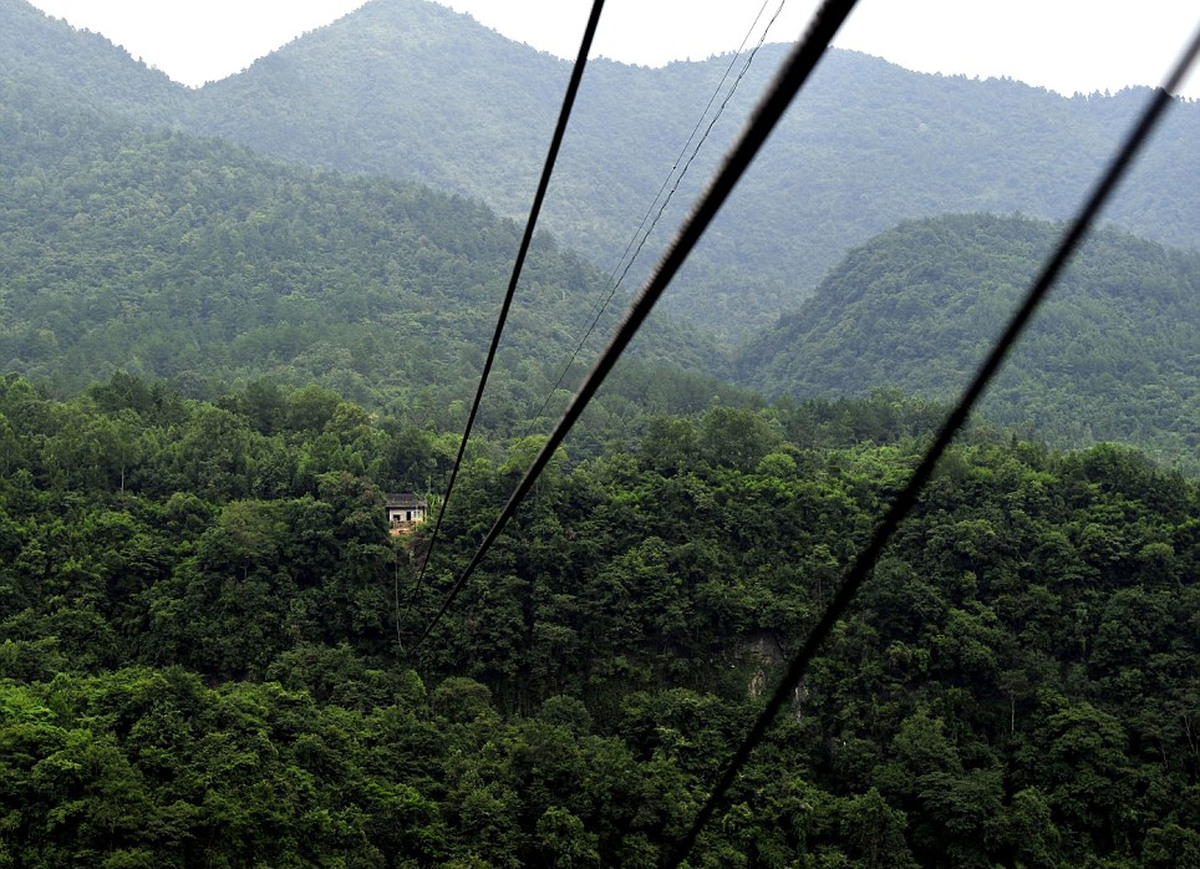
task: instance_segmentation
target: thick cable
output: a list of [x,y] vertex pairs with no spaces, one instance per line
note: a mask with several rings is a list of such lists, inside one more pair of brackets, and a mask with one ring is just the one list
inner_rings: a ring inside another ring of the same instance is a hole
[[[528,437],[537,421],[545,411],[573,365],[655,229],[693,163],[751,66],[786,4],[787,0],[781,0],[735,79],[689,156],[688,150],[700,129],[768,5],[769,0],[763,4],[713,92],[701,115],[621,256],[605,283],[611,286],[602,303],[592,308],[595,312],[586,331],[538,410],[532,417],[523,437]],[[682,161],[684,169],[674,176]],[[669,185],[671,190],[662,198]]]
[[524,263],[531,245],[535,228],[581,81],[605,0],[594,0],[576,61],[567,88],[558,120],[550,145],[515,262],[471,409],[447,486],[414,589],[404,616],[406,618],[418,597],[423,579],[434,549],[481,402]]
[[508,522],[654,306],[724,203],[824,53],[836,32],[855,4],[857,0],[826,0],[818,10],[805,35],[792,50],[766,94],[760,101],[741,136],[729,152],[707,190],[694,207],[603,353],[568,406],[562,418],[499,515],[488,534],[455,584],[437,613],[414,644],[414,649],[425,640],[446,612]]
[[1056,280],[1161,117],[1200,50],[1199,28],[1165,84],[1156,92],[1047,263],[935,438],[906,486],[891,505],[869,541],[847,572],[834,598],[788,666],[785,675],[729,763],[718,782],[666,865],[674,869],[688,856],[702,830],[778,714],[793,695],[812,660],[867,578],[896,528],[914,506],[918,495],[932,475],[935,466]]

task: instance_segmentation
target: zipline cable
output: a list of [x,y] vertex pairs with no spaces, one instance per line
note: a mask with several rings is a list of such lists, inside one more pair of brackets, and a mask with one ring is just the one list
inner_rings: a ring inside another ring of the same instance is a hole
[[[535,228],[581,81],[604,4],[604,0],[594,0],[576,61],[566,91],[557,124],[552,138],[524,232],[478,386],[447,486],[413,592],[403,618],[406,619],[418,596],[428,563],[432,555],[473,427],[525,260],[532,241]],[[397,612],[397,631],[402,620]]]
[[666,866],[675,869],[688,856],[702,830],[725,797],[734,780],[800,682],[811,661],[866,579],[896,528],[915,504],[916,498],[933,473],[936,464],[1030,320],[1169,105],[1177,88],[1200,51],[1200,26],[1167,80],[1157,91],[1079,212],[991,351],[947,419],[906,486],[887,511],[870,540],[847,572],[834,598],[788,666],[785,675],[739,747]]
[[414,650],[426,639],[446,612],[508,522],[633,337],[726,200],[785,111],[824,53],[836,32],[858,0],[825,0],[816,13],[806,33],[790,53],[765,96],[760,100],[747,126],[726,157],[707,190],[694,207],[603,353],[570,403],[563,416],[501,512],[488,534],[453,587],[439,610],[413,645]]
[[[724,98],[689,156],[688,150],[700,130],[767,7],[769,0],[765,0],[755,18],[717,85],[659,189],[617,263],[605,282],[606,286],[612,285],[600,306],[593,305],[594,315],[589,326],[538,410],[531,418],[523,437],[528,437],[566,377],[659,222],[712,130],[735,93],[788,1],[782,0],[767,24]],[[675,173],[682,161],[684,165],[676,178]],[[666,199],[662,198],[669,185]],[[626,262],[631,250],[633,254]]]

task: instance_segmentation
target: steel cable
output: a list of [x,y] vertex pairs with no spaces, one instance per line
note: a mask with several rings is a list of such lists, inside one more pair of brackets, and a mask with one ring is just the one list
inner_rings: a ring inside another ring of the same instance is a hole
[[727,154],[721,167],[664,254],[651,277],[628,311],[624,320],[568,407],[465,569],[453,585],[445,601],[414,644],[414,650],[429,636],[467,582],[584,410],[662,294],[712,221],[799,90],[820,60],[836,32],[854,6],[857,0],[826,0],[817,11],[805,35],[792,50],[737,141]]
[[409,603],[402,618],[397,610],[397,632],[417,600],[425,573],[437,542],[440,530],[473,427],[525,260],[533,238],[535,228],[581,81],[604,4],[604,0],[594,0],[576,61],[567,87],[562,106],[511,275],[478,386],[447,486]]
[[[786,4],[786,0],[781,0],[724,98],[689,156],[688,150],[704,122],[749,39],[767,7],[767,2],[763,4],[713,92],[701,115],[621,256],[605,283],[611,287],[602,303],[592,308],[595,312],[587,329],[538,410],[531,418],[524,435],[528,437],[562,383],[643,249],[703,146],[744,78]],[[684,165],[676,178],[675,173],[682,161]]]

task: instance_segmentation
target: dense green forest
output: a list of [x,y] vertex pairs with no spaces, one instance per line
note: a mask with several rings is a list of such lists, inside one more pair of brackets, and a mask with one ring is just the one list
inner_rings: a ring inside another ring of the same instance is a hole
[[[509,277],[521,229],[478,203],[413,185],[282,166],[225,143],[164,130],[151,132],[0,75],[0,368],[54,384],[60,395],[70,394],[119,368],[146,378],[169,378],[188,394],[199,396],[266,375],[297,386],[316,381],[373,408],[397,402],[439,414],[446,428],[460,427]],[[542,233],[535,240],[507,330],[486,412],[492,426],[498,413],[524,423],[536,415],[605,295],[603,279],[581,259]],[[712,341],[661,317],[652,321],[632,352],[643,364],[718,375],[725,361]],[[635,365],[626,371],[636,395],[671,386]],[[619,292],[580,361],[586,363],[628,296]],[[704,384],[705,398],[732,391],[713,382]],[[564,398],[560,390],[546,413],[560,413]],[[580,374],[578,365],[561,385],[569,390]]]
[[[740,352],[738,380],[771,395],[785,392],[799,398],[834,395],[860,395],[883,385],[946,400],[956,397],[1035,275],[1061,230],[1059,226],[1017,217],[961,215],[905,223],[850,253],[798,313],[783,318]],[[1200,473],[1200,257],[1114,231],[1103,231],[1090,238],[1059,282],[985,398],[982,411],[993,420],[1022,427],[1061,446],[1116,440],[1141,445],[1161,461]]]
[[[1149,91],[1066,98],[1014,82],[918,75],[869,56],[835,50],[828,55],[664,302],[734,344],[796,308],[847,250],[903,220],[969,210],[1064,219],[1080,201],[1089,181],[1109,155]],[[193,92],[125,57],[98,35],[77,33],[17,0],[0,0],[0,68],[58,94],[84,97],[97,109],[222,137],[292,162],[421,182],[486,202],[504,216],[522,217],[528,207],[569,71],[568,63],[505,39],[468,18],[425,0],[373,0],[342,20],[308,34],[228,79]],[[589,67],[547,204],[545,226],[607,273],[612,270],[730,62],[723,57],[651,69],[598,60]],[[1193,249],[1200,239],[1200,205],[1191,193],[1200,171],[1200,104],[1179,103],[1106,215],[1121,228],[1166,243]],[[704,182],[785,51],[778,45],[764,48],[701,153],[633,277],[636,281]]]
[[[477,441],[427,587],[408,608],[427,529],[408,539],[388,537],[381,493],[399,488],[423,492],[441,485],[454,437],[368,412],[326,390],[261,384],[205,402],[183,398],[166,385],[119,374],[62,403],[15,377],[0,384],[0,866],[319,867],[655,866],[689,820],[788,653],[830,595],[839,571],[905,477],[940,407],[890,394],[658,417],[633,449],[580,460],[568,446],[442,625],[413,653],[410,645],[521,469],[521,445]],[[1194,867],[1200,864],[1200,488],[1131,451],[1105,445],[1066,455],[978,427],[953,449],[853,608],[693,853],[691,867]]]
[[0,74],[5,78],[16,78],[58,98],[74,102],[85,101],[96,110],[162,124],[171,124],[188,100],[187,89],[169,79],[162,71],[153,70],[99,34],[75,30],[64,21],[49,18],[41,11],[23,0],[0,0]]

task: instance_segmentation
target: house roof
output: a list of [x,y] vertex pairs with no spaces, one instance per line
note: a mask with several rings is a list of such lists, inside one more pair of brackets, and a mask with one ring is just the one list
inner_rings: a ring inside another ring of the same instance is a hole
[[426,499],[419,496],[413,493],[387,493],[387,507],[390,509],[399,508],[404,509],[421,507],[426,509],[428,505]]

